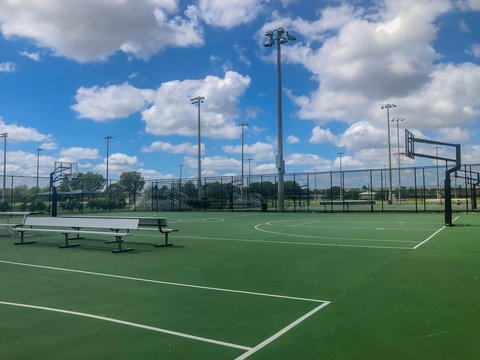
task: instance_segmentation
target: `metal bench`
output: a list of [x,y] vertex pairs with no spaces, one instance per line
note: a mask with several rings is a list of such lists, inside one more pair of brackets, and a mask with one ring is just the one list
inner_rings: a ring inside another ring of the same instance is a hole
[[165,240],[164,244],[154,244],[155,247],[163,247],[172,246],[172,244],[168,242],[168,235],[173,232],[179,231],[178,229],[166,228],[167,224],[167,219],[164,217],[146,217],[142,216],[138,217],[131,217],[109,216],[101,216],[88,215],[84,216],[70,216],[65,218],[80,218],[103,219],[107,219],[105,218],[112,219],[138,219],[139,223],[138,222],[139,230],[141,226],[158,228],[159,232],[165,235]]
[[334,200],[330,201],[326,200],[328,201],[320,201],[319,204],[320,205],[324,206],[326,212],[328,206],[340,206],[338,205],[346,206],[348,211],[350,210],[350,206],[361,205],[375,205],[375,201],[366,200],[362,200],[342,201]]
[[[111,251],[115,253],[130,251],[134,248],[122,248],[123,238],[132,234],[128,231],[138,228],[139,219],[133,218],[116,219],[110,218],[79,218],[35,217],[26,216],[21,227],[16,227],[15,230],[20,233],[20,242],[16,242],[15,245],[20,245],[34,243],[37,241],[24,241],[24,232],[33,232],[60,233],[64,235],[65,244],[58,247],[62,248],[73,247],[81,245],[78,243],[71,244],[69,241],[83,239],[80,235],[97,235],[114,237],[115,240],[104,241],[107,243],[117,243],[119,248]],[[108,229],[111,231],[106,231],[84,230],[87,229]],[[72,234],[77,236],[72,238]],[[127,230],[122,232],[119,230]]]
[[[0,227],[2,227],[6,229],[8,233],[9,233],[13,236],[17,236],[19,234],[16,230],[17,227],[22,226],[25,220],[25,217],[28,215],[40,214],[40,212],[0,212],[0,217],[7,217],[7,223],[0,223]],[[22,217],[22,219],[21,223],[17,222],[18,223],[11,223],[9,219],[13,217]]]

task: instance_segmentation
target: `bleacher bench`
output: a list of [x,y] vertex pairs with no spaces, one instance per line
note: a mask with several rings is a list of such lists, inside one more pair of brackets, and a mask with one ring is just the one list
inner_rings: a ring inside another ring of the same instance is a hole
[[326,211],[327,207],[328,206],[337,205],[344,205],[347,207],[347,211],[351,210],[350,209],[350,206],[355,205],[375,205],[375,201],[365,200],[357,200],[355,201],[321,201],[320,200],[319,205],[323,205]]
[[[177,229],[167,228],[167,219],[163,217],[145,217],[139,216],[141,217],[131,217],[139,220],[138,226],[150,227],[158,228],[159,232],[165,235],[163,244],[154,244],[155,247],[162,247],[171,246],[173,245],[167,241],[169,240],[168,235],[173,232],[180,231]],[[119,220],[128,219],[132,219],[128,217],[112,216],[101,216],[88,215],[84,216],[69,216],[65,218],[79,218],[102,219],[121,219]]]
[[[20,235],[20,242],[16,242],[15,245],[20,245],[34,243],[37,241],[24,241],[24,232],[51,233],[58,233],[63,234],[65,243],[58,247],[63,248],[79,246],[81,243],[69,243],[70,240],[75,240],[84,239],[79,235],[91,235],[108,236],[116,239],[105,241],[105,243],[118,243],[118,248],[111,251],[115,253],[124,252],[134,250],[131,248],[122,248],[123,238],[132,234],[128,231],[138,228],[139,219],[133,218],[114,219],[112,218],[83,218],[39,217],[25,216],[24,221],[21,227],[14,228]],[[69,237],[74,234],[76,237]],[[99,229],[98,231],[90,229]]]

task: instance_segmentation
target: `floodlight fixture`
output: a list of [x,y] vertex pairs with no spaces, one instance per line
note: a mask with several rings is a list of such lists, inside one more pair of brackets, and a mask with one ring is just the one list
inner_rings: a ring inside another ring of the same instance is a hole
[[269,47],[274,46],[272,45],[276,42],[272,39],[274,38],[271,38],[265,42],[264,45],[265,47]]
[[283,140],[282,117],[282,104],[281,93],[282,89],[281,80],[281,46],[288,42],[288,40],[296,40],[295,36],[286,32],[287,36],[286,38],[282,36],[285,32],[284,28],[280,27],[275,30],[269,30],[264,33],[270,38],[264,43],[264,47],[272,47],[276,40],[277,43],[277,145],[276,166],[278,170],[278,212],[284,212],[284,202],[285,198],[284,189],[284,183],[285,163],[283,157]]

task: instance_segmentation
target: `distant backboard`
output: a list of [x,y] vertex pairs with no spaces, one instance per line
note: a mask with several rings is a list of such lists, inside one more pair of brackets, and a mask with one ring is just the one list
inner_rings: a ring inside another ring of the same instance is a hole
[[54,182],[60,180],[64,178],[72,179],[77,178],[78,174],[78,163],[55,161],[54,166],[54,170],[51,174],[52,180]]

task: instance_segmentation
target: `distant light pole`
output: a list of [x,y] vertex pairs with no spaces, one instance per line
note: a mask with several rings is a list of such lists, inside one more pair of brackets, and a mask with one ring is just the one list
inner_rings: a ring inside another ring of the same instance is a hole
[[4,157],[3,176],[3,184],[2,201],[5,201],[6,197],[6,143],[8,135],[8,133],[6,132],[0,134],[0,137],[3,137],[4,139]]
[[109,140],[115,138],[112,136],[105,136],[107,137],[103,138],[107,140],[107,149],[106,166],[106,183],[108,187],[109,175]]
[[[281,27],[275,30],[269,30],[264,33],[270,38],[264,43],[264,47],[272,47],[277,41],[277,139],[277,143],[278,147],[277,151],[276,166],[278,170],[278,210],[283,213],[284,209],[284,179],[285,167],[283,157],[283,137],[282,120],[281,79],[281,45],[285,44],[290,40],[296,40],[295,36],[286,31]],[[286,34],[286,37],[282,36]]]
[[179,166],[179,183],[181,187],[182,175],[182,167],[185,165],[181,164]]
[[244,129],[245,125],[247,127],[249,126],[248,123],[242,122],[242,123],[238,125],[238,126],[242,128],[241,135],[241,193],[243,196],[244,178]]
[[189,100],[192,102],[190,103],[198,105],[198,178],[197,183],[198,193],[197,197],[199,201],[200,200],[202,196],[202,191],[201,170],[201,132],[200,111],[201,103],[204,103],[204,97],[202,96],[198,96]]
[[37,150],[37,167],[36,171],[37,169],[36,180],[36,186],[38,190],[39,187],[39,155],[40,151],[43,151],[43,149],[39,148]]
[[342,164],[342,155],[345,153],[343,152],[337,152],[340,158],[340,201],[343,201],[343,181]]
[[394,104],[385,104],[381,106],[381,109],[387,109],[387,122],[388,142],[388,154],[389,174],[389,194],[388,203],[392,205],[392,195],[393,191],[392,186],[392,178],[391,157],[391,152],[390,131],[390,126],[389,109],[391,108],[398,107]]
[[436,158],[437,156],[436,163],[436,169],[437,187],[437,199],[441,198],[440,197],[440,193],[439,178],[439,171],[438,154],[438,150],[441,149],[441,146],[436,145],[432,147],[435,149],[436,153]]
[[392,122],[396,122],[397,138],[397,148],[398,176],[398,184],[399,182],[398,195],[399,203],[401,203],[401,171],[400,160],[399,133],[399,122],[401,122],[405,120],[404,118],[398,118],[398,117],[391,120]]
[[248,185],[246,186],[249,186],[251,181],[251,161],[255,160],[252,158],[248,158],[246,159],[248,162]]

